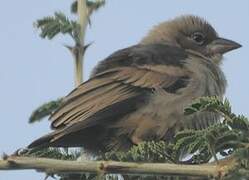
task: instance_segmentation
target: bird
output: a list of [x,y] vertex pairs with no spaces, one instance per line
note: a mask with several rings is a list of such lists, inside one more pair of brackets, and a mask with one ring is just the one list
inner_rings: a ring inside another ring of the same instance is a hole
[[216,96],[222,100],[226,89],[227,82],[221,67],[224,54],[232,50],[240,48],[240,44],[234,41],[220,37],[214,28],[203,18],[193,15],[183,15],[161,23],[151,29],[146,36],[133,46],[118,50],[100,62],[94,69],[88,80],[84,82],[65,97],[62,104],[50,117],[52,132],[32,142],[27,148],[62,147],[84,147],[85,150],[93,153],[106,152],[113,150],[120,151],[126,151],[131,147],[145,141],[158,140],[170,141],[178,131],[186,129],[203,129],[208,127],[213,124],[218,122],[220,117],[214,113],[201,112],[187,116],[184,115],[184,110],[193,101],[204,96]]

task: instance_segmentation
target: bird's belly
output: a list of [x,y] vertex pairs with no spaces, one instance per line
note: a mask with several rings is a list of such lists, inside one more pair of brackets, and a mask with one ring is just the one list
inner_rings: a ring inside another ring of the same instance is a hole
[[152,95],[150,100],[148,104],[144,105],[143,107],[126,117],[122,124],[122,127],[125,127],[132,141],[136,144],[142,141],[149,140],[153,140],[168,139],[172,138],[175,133],[176,132],[183,129],[202,129],[207,127],[217,121],[219,117],[213,113],[206,113],[204,112],[193,115],[187,116],[184,115],[184,109],[194,100],[199,97],[207,96],[205,88],[199,88],[193,89],[194,87],[192,85],[192,89],[195,93],[190,92],[191,90],[184,92],[189,92],[186,94],[178,94],[178,95],[165,92],[166,91],[159,91]]

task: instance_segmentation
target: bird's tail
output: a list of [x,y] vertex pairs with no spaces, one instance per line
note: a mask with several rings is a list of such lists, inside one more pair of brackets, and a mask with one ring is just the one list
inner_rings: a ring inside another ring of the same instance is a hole
[[30,144],[29,143],[28,148],[43,148],[57,146],[54,144],[53,146],[52,140],[54,137],[55,133],[53,132],[51,133],[50,133],[41,137],[38,139],[37,139]]

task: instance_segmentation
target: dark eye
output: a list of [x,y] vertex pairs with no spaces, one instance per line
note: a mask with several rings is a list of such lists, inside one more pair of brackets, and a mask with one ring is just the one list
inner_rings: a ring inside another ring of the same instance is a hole
[[197,43],[197,44],[202,45],[203,44],[205,40],[205,35],[204,37],[203,33],[199,32],[196,32],[191,35],[191,39]]

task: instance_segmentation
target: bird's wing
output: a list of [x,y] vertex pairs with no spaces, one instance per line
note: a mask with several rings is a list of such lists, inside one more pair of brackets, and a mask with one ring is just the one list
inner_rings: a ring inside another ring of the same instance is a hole
[[117,68],[100,73],[93,78],[84,83],[73,91],[65,98],[64,103],[51,117],[53,129],[63,129],[63,135],[81,130],[88,127],[114,120],[137,109],[137,105],[140,103],[146,103],[146,101],[152,91],[157,88],[162,88],[166,90],[170,90],[180,88],[179,83],[186,78],[186,72],[176,67],[173,67],[162,65],[156,66],[130,67],[123,67]]
[[187,85],[189,73],[185,71],[181,63],[186,56],[184,51],[173,47],[161,45],[142,46],[140,45],[118,51],[99,64],[95,70],[95,74],[87,81],[73,91],[64,99],[64,103],[62,105],[51,117],[52,123],[51,127],[57,131],[54,141],[55,140],[65,135],[90,127],[107,123],[111,123],[136,110],[148,100],[155,89],[160,88],[169,93],[174,93]]

